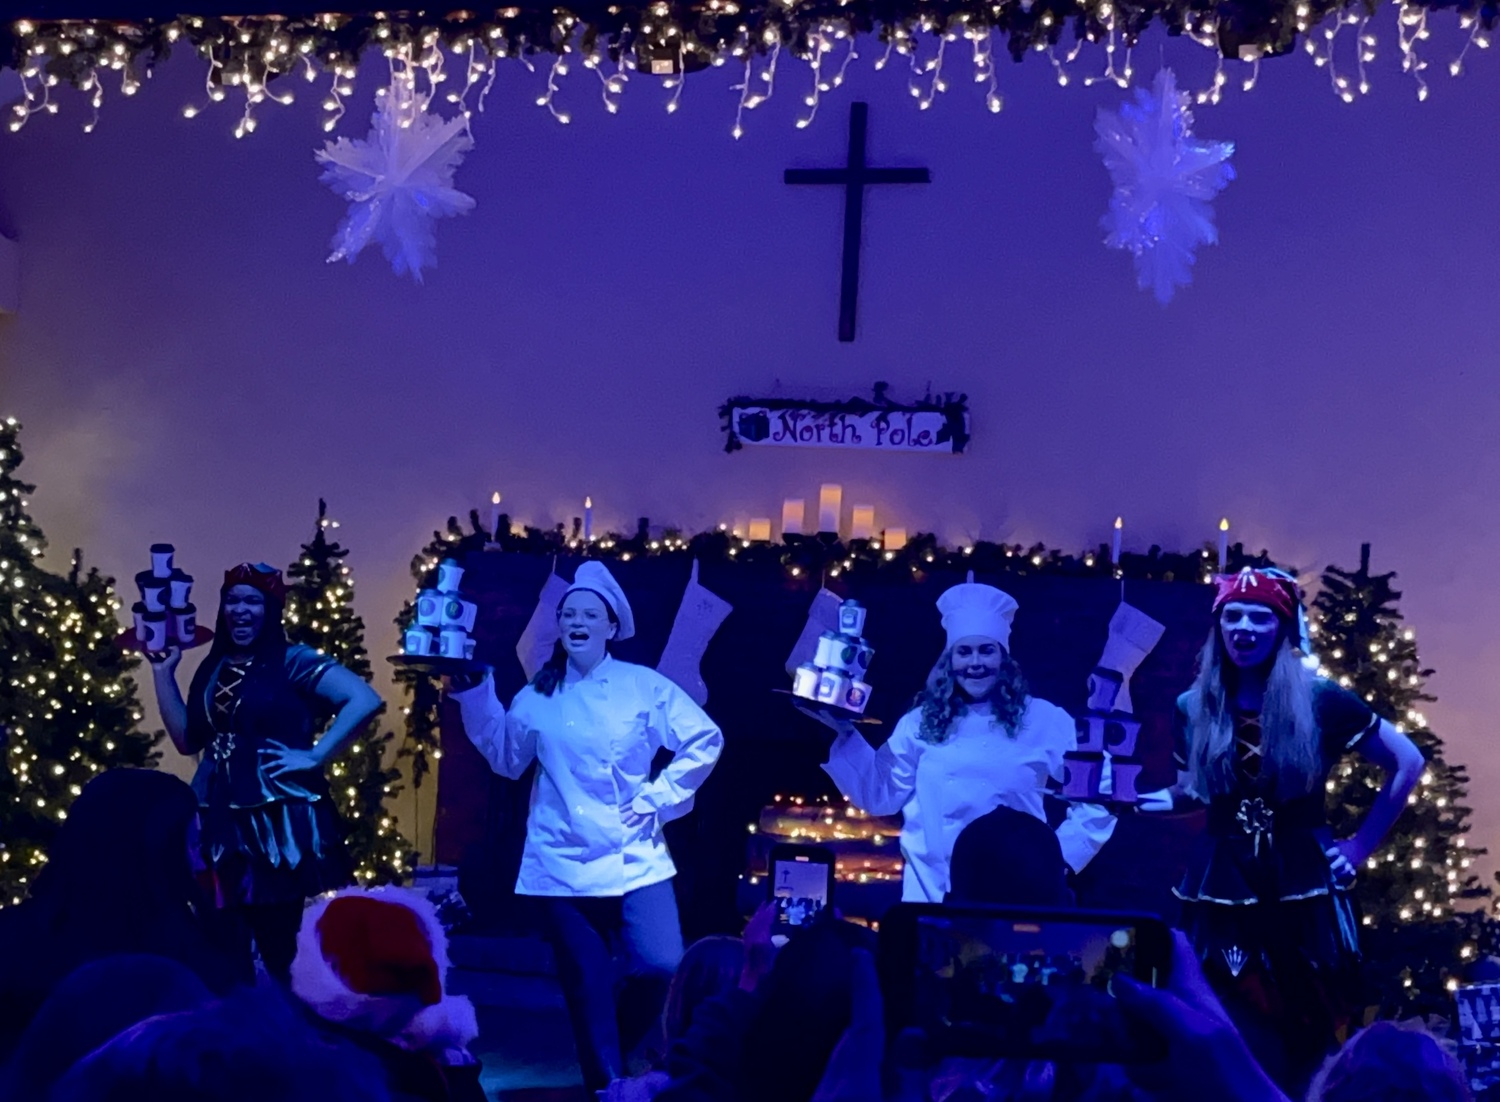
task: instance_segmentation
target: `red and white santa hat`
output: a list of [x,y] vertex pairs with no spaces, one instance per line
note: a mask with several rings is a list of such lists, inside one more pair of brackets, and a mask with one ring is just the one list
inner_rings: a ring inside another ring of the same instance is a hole
[[479,1034],[474,1009],[468,998],[446,994],[447,938],[432,904],[420,894],[400,887],[350,888],[315,900],[304,912],[290,978],[293,992],[321,1017],[344,1026],[377,1035],[414,1051],[462,1049]]
[[1283,572],[1246,567],[1236,574],[1216,576],[1214,580],[1216,589],[1213,612],[1218,614],[1226,604],[1237,602],[1260,604],[1268,607],[1286,624],[1294,626],[1298,623],[1301,593],[1295,581]]

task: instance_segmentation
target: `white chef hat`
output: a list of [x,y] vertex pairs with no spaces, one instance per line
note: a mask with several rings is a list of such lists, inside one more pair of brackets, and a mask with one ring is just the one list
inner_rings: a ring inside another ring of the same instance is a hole
[[942,616],[942,625],[947,635],[947,647],[951,648],[960,638],[979,636],[992,639],[1008,650],[1012,622],[1018,605],[1014,598],[993,586],[969,582],[952,586],[939,596],[937,606]]
[[594,592],[604,600],[614,614],[620,627],[615,638],[620,641],[631,638],[635,631],[633,612],[623,590],[608,569],[600,562],[589,560],[581,564],[576,570],[574,579],[563,598],[576,591],[583,590]]

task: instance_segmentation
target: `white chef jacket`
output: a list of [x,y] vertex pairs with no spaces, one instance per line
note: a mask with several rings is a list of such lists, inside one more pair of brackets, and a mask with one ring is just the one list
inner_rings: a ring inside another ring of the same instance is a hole
[[[968,712],[954,720],[949,737],[939,745],[920,740],[921,712],[915,709],[900,718],[890,738],[877,752],[855,731],[837,736],[824,769],[855,805],[876,816],[902,812],[903,901],[942,902],[950,886],[949,863],[958,834],[967,824],[1001,805],[1045,819],[1044,792],[1049,779],[1062,780],[1064,753],[1077,748],[1074,720],[1058,706],[1032,697],[1014,738],[991,715]],[[1073,871],[1081,870],[1110,837],[1117,822],[1113,814],[1099,805],[1073,803],[1056,831],[1064,858]]]
[[[518,894],[540,896],[616,896],[672,878],[676,871],[662,835],[662,825],[690,812],[696,790],[713,768],[724,743],[720,728],[673,682],[653,669],[605,657],[586,677],[561,684],[550,698],[527,686],[516,694],[509,712],[497,700],[489,677],[479,687],[451,695],[459,704],[467,735],[497,773],[516,780],[533,760],[539,761],[532,789],[524,851],[516,888]],[[649,779],[653,758],[661,747],[674,753],[673,759],[654,780]],[[625,828],[621,810],[627,805],[649,821],[635,830]]]

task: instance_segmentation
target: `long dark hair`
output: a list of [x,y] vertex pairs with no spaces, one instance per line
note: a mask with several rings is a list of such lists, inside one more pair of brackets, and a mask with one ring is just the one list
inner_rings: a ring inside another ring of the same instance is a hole
[[[195,672],[191,683],[187,702],[190,742],[200,748],[212,740],[212,727],[207,708],[207,694],[222,660],[234,650],[224,612],[226,590],[221,590],[219,609],[216,618],[214,639],[207,654]],[[252,680],[263,686],[272,681],[285,679],[285,656],[288,645],[283,625],[284,598],[271,593],[264,593],[265,614],[261,629],[250,649],[253,661],[245,689],[249,689]]]
[[[1320,779],[1319,744],[1312,689],[1316,676],[1301,663],[1286,629],[1282,630],[1269,668],[1260,717],[1263,774],[1274,783],[1277,796],[1286,800],[1311,793]],[[1186,700],[1189,794],[1202,801],[1235,789],[1235,700],[1239,674],[1224,645],[1220,626],[1216,623],[1200,654],[1197,675]]]
[[[951,649],[945,649],[931,670],[924,689],[916,695],[913,707],[920,709],[922,716],[918,737],[929,744],[944,743],[951,734],[951,727],[955,720],[968,712],[970,703],[958,685],[954,672]],[[1019,666],[1006,648],[1002,648],[998,680],[987,698],[993,709],[993,719],[1013,738],[1017,733],[1029,699],[1029,688]]]
[[[564,681],[567,663],[567,653],[560,639],[555,644],[551,655],[532,679],[529,685],[542,696],[551,697]],[[563,601],[573,592],[589,592],[598,596],[605,609],[610,623],[618,628],[619,620],[609,601],[595,590],[582,588],[571,590],[565,595]],[[561,611],[561,602],[558,609],[559,616]]]

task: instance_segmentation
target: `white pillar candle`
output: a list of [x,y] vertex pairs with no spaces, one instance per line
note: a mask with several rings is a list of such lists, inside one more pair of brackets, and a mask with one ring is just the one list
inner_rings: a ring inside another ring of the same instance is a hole
[[905,528],[887,528],[884,533],[884,541],[885,549],[892,552],[902,550],[907,542],[907,533]]
[[802,535],[804,530],[805,516],[805,499],[793,499],[789,498],[784,500],[782,516],[782,531],[783,537],[790,534]]
[[841,516],[842,488],[837,484],[824,484],[820,487],[819,498],[819,532],[838,534]]
[[762,542],[771,540],[771,518],[751,518],[748,525],[748,540]]
[[853,506],[850,535],[851,539],[869,540],[873,537],[875,518],[874,506],[864,505]]

